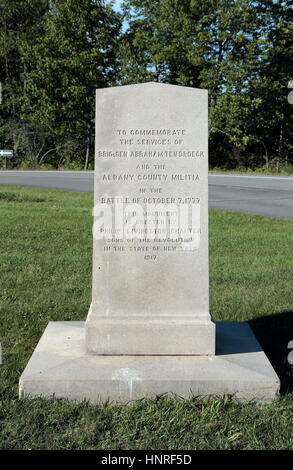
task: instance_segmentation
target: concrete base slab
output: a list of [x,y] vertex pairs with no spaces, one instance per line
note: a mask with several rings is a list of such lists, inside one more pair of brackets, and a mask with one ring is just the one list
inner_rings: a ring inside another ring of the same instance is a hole
[[211,319],[210,314],[198,316],[194,315],[183,315],[176,317],[169,315],[144,316],[140,315],[105,317],[101,315],[95,315],[91,306],[85,325],[85,338],[87,352],[90,354],[103,355],[158,355],[162,356],[167,355],[215,355],[215,324]]
[[216,324],[216,336],[217,350],[215,356],[122,356],[90,355],[86,353],[84,322],[51,322],[47,327],[28,364],[20,379],[20,397],[52,396],[80,401],[84,399],[96,403],[108,400],[123,403],[149,396],[171,393],[183,397],[232,394],[237,399],[242,401],[251,400],[262,402],[271,401],[278,393],[280,385],[278,377],[247,323],[222,322]]

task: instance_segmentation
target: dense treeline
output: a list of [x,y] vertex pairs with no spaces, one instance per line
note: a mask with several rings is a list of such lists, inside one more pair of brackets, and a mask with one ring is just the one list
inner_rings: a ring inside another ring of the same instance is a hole
[[[210,162],[213,167],[240,168],[274,168],[278,171],[283,167],[293,167],[293,151],[292,107],[287,103],[288,81],[293,79],[293,1],[263,0],[124,0],[122,13],[115,12],[111,1],[99,0],[0,0],[0,79],[3,91],[3,101],[0,107],[0,147],[14,149],[14,157],[9,163],[10,167],[93,168],[94,122],[95,88],[152,81],[209,89],[210,143]],[[122,28],[125,18],[127,27]]]

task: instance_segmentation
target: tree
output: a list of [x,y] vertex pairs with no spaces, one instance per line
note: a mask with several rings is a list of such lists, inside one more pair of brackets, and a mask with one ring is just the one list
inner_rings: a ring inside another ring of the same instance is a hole
[[250,131],[255,140],[261,143],[266,150],[266,166],[269,167],[270,157],[274,157],[277,172],[279,172],[282,163],[288,166],[289,161],[293,162],[293,157],[292,153],[293,145],[292,141],[293,135],[293,131],[291,122],[292,110],[287,101],[287,84],[293,75],[293,13],[292,6],[284,2],[273,2],[270,9],[271,21],[271,26],[268,37],[270,45],[264,58],[261,70],[257,79],[251,82],[249,93],[252,97],[257,97],[258,105],[252,113],[248,122],[254,122],[254,127],[250,126]]
[[[287,64],[292,64],[292,53],[290,58],[286,52],[289,42],[289,36],[284,43],[285,23],[289,33],[289,14],[290,8],[286,3],[273,0],[252,1],[248,0],[213,0],[209,2],[202,0],[125,0],[123,7],[130,26],[123,39],[129,44],[120,51],[120,59],[122,74],[122,83],[128,83],[136,80],[138,69],[143,81],[151,79],[163,82],[195,87],[207,88],[209,92],[210,138],[211,161],[212,165],[244,166],[255,166],[260,162],[264,154],[268,165],[270,147],[284,148],[285,116],[279,105],[284,96],[281,83],[285,80],[285,75],[280,78],[277,71],[282,55],[286,55]],[[259,88],[261,82],[273,90],[278,101],[274,104],[264,97],[264,89]],[[274,60],[276,72],[273,85],[271,70]],[[262,125],[258,115],[263,106],[262,117],[267,121]],[[272,129],[279,126],[279,138]],[[275,118],[271,115],[273,104]],[[272,134],[275,140],[272,145]],[[251,159],[247,153],[251,151]]]
[[121,26],[121,16],[113,11],[103,0],[56,0],[48,11],[46,16],[45,35],[31,48],[26,48],[24,55],[30,64],[30,70],[25,74],[27,84],[26,101],[23,116],[32,130],[41,125],[50,137],[52,148],[45,148],[48,156],[48,151],[56,151],[67,148],[74,148],[84,154],[84,169],[88,166],[94,118],[95,98],[95,88],[106,87],[115,82],[116,71],[115,64],[115,50],[117,46],[117,39]]
[[3,85],[3,103],[0,110],[0,138],[4,146],[7,142],[12,143],[16,160],[18,153],[23,127],[20,116],[26,90],[26,82],[24,75],[27,70],[28,64],[23,58],[22,51],[25,44],[27,48],[30,48],[37,37],[42,36],[43,32],[44,17],[49,7],[49,2],[45,0],[0,0],[0,80]]

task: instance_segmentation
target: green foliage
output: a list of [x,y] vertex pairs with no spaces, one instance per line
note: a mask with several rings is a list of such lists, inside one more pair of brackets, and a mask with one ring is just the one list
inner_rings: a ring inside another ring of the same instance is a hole
[[[292,7],[282,2],[239,0],[215,0],[208,2],[200,0],[124,0],[124,10],[130,26],[123,39],[128,45],[123,44],[120,52],[122,73],[121,78],[122,83],[135,83],[140,75],[143,81],[154,80],[187,86],[207,88],[209,92],[210,104],[210,139],[211,165],[231,167],[240,166],[261,166],[265,161],[268,168],[271,157],[277,158],[279,171],[282,162],[286,164],[293,160],[292,151],[292,128],[289,117],[291,109],[287,102],[287,83],[293,75],[292,35]],[[248,154],[252,155],[252,162],[248,158]]]
[[[123,0],[123,15],[112,10],[112,2],[104,0],[57,0],[50,2],[43,0],[0,0],[0,80],[3,84],[3,104],[0,108],[0,147],[13,147],[15,156],[10,165],[35,168],[44,164],[56,167],[87,168],[93,165],[94,101],[96,88],[152,81],[209,89],[210,145],[210,165],[230,169],[240,167],[254,169],[265,165],[268,170],[273,164],[277,172],[292,165],[292,107],[287,102],[287,83],[293,76],[293,58],[292,3],[279,0],[151,0]],[[122,32],[122,19],[127,19],[128,27]]]
[[[2,130],[8,141],[14,134],[17,142],[14,146],[16,158],[25,156],[32,166],[46,162],[59,166],[74,159],[78,163],[85,160],[85,155],[92,153],[93,141],[95,89],[111,85],[115,79],[115,71],[116,65],[115,50],[121,25],[121,18],[102,0],[58,0],[54,2],[38,2],[34,3],[43,3],[42,20],[40,24],[40,13],[31,19],[35,21],[33,32],[35,40],[31,41],[32,29],[28,27],[27,33],[19,42],[15,41],[17,49],[16,66],[22,70],[13,78],[17,83],[18,89],[12,93],[9,81],[9,71],[3,74],[5,107],[0,114],[12,116]],[[14,26],[13,14],[8,9],[7,16]],[[4,43],[15,31],[8,30]],[[15,25],[16,30],[21,29],[21,25]],[[15,56],[13,49],[10,55]]]
[[24,60],[22,52],[24,45],[29,48],[33,45],[35,38],[42,34],[44,23],[44,18],[48,8],[48,2],[44,0],[0,0],[0,80],[2,84],[3,92],[3,103],[0,107],[0,141],[3,146],[12,146],[15,156],[14,163],[18,162],[17,156],[20,148],[25,126],[20,117],[26,91],[26,82],[24,76],[28,69],[28,63]]
[[114,80],[115,60],[115,46],[120,27],[120,20],[109,7],[104,6],[103,2],[88,0],[81,2],[77,0],[56,1],[53,9],[47,13],[45,35],[39,39],[33,48],[24,52],[31,65],[31,71],[26,75],[27,81],[27,88],[25,114],[33,125],[40,122],[44,129],[48,129],[54,136],[54,146],[65,162],[68,149],[72,151],[85,150],[87,141],[87,127],[91,138],[94,124],[95,89],[108,86]]

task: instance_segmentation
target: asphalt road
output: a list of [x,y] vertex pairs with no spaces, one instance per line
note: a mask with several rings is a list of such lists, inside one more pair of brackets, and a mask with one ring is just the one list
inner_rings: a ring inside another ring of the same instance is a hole
[[[293,219],[293,177],[240,176],[234,175],[229,175],[211,174],[209,177],[209,207],[215,209],[222,209],[226,210],[273,217]],[[0,184],[24,186],[80,192],[93,192],[93,184],[94,176],[93,172],[65,171],[60,172],[54,171],[0,171]]]
[[209,176],[209,207],[215,209],[221,209],[252,214],[281,218],[293,219],[293,177],[285,177],[247,176],[225,175],[217,175],[213,174]]

